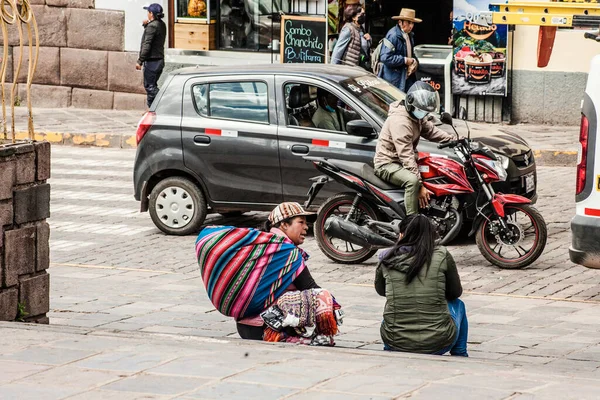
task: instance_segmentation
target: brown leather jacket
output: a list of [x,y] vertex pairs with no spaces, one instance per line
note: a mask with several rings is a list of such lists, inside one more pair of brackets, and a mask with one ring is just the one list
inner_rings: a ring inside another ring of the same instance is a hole
[[374,165],[376,169],[386,164],[395,162],[399,163],[406,169],[420,177],[417,162],[417,153],[416,149],[421,136],[433,142],[442,142],[453,140],[454,136],[438,128],[432,123],[428,121],[421,121],[416,119],[409,114],[404,105],[399,102],[395,102],[390,105],[387,119],[379,136],[374,159]]

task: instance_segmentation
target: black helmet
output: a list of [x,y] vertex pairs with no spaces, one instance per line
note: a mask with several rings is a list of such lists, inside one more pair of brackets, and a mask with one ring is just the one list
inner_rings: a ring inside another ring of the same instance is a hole
[[439,110],[440,102],[438,92],[433,89],[432,86],[427,83],[421,81],[417,81],[411,86],[406,95],[405,104],[407,111],[418,119],[422,119],[426,114]]

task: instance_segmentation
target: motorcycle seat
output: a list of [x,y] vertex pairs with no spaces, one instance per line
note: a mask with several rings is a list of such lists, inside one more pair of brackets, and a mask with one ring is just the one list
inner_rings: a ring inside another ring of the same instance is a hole
[[351,173],[355,175],[359,176],[364,179],[368,182],[381,189],[386,190],[401,190],[400,188],[382,180],[375,175],[373,167],[366,163],[347,161],[335,159],[328,159],[327,161],[340,169]]

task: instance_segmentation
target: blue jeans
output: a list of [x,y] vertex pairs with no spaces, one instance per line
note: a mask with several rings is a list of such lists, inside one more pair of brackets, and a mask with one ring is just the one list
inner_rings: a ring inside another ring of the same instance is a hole
[[[463,300],[457,299],[452,301],[448,301],[448,307],[452,318],[457,328],[456,337],[451,345],[433,354],[438,355],[442,355],[448,352],[452,355],[468,357],[467,349],[468,327],[468,323],[466,315],[466,310]],[[384,342],[384,350],[391,351],[394,350],[385,343]]]
[[457,328],[456,337],[451,345],[433,354],[442,355],[449,351],[451,355],[468,357],[467,349],[468,327],[468,321],[467,319],[465,305],[463,301],[459,299],[456,299],[452,301],[448,301],[448,307],[452,318]]

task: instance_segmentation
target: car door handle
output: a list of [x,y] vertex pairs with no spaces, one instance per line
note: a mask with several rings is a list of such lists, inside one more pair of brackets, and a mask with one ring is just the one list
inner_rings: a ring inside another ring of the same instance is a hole
[[294,154],[305,155],[309,153],[309,147],[305,145],[293,145],[291,148],[292,153]]
[[193,138],[195,144],[204,145],[210,144],[211,140],[212,139],[208,136],[202,135],[197,135]]

